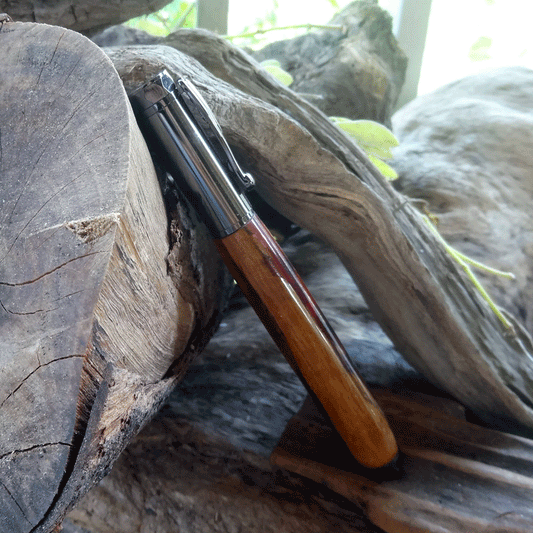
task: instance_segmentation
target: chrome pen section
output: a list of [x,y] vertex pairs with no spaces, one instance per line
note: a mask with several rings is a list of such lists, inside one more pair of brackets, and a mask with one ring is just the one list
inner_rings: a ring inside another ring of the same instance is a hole
[[173,80],[167,71],[163,71],[129,95],[136,116],[143,122],[143,131],[148,133],[147,141],[151,149],[159,153],[172,176],[181,176],[188,192],[188,199],[205,216],[205,221],[215,238],[221,238],[230,235],[245,225],[253,217],[254,212],[244,193],[255,183],[251,175],[242,171],[226,141],[215,117],[194,85],[184,78]]

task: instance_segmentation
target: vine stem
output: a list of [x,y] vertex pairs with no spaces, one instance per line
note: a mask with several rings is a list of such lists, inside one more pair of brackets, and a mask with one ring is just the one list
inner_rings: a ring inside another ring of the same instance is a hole
[[500,309],[496,305],[483,286],[476,277],[469,265],[470,264],[487,272],[510,279],[515,279],[514,274],[489,267],[472,259],[458,251],[447,243],[427,215],[422,215],[423,220],[431,231],[455,261],[459,263],[472,283],[487,303],[493,312],[502,324],[509,332],[514,333],[514,327],[504,315]]
[[296,29],[307,29],[308,31],[312,29],[322,29],[342,31],[346,30],[345,26],[341,25],[323,25],[307,23],[308,24],[300,24],[287,26],[275,27],[263,29],[259,29],[252,32],[247,33],[243,33],[236,35],[231,36],[229,35],[224,36],[225,39],[231,40],[241,38],[249,38],[264,34],[268,32],[274,31],[278,31]]

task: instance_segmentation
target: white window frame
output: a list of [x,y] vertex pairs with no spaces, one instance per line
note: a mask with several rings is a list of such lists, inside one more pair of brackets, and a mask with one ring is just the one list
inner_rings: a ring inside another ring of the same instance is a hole
[[423,56],[424,52],[431,8],[431,0],[402,0],[399,9],[397,16],[395,17],[394,32],[400,47],[406,54],[408,58],[408,63],[405,80],[397,104],[398,109],[413,99],[417,96]]

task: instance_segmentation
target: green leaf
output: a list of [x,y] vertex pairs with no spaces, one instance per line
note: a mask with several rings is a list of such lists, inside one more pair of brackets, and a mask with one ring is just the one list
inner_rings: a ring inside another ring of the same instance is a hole
[[491,59],[491,55],[490,50],[493,43],[491,37],[481,36],[471,47],[469,53],[469,57],[471,61],[482,61]]
[[291,85],[293,81],[293,77],[287,72],[282,68],[280,62],[274,59],[269,59],[260,63],[261,67],[271,74],[273,76],[281,83],[287,86]]
[[194,27],[196,21],[195,8],[195,4],[187,0],[175,0],[159,11],[154,13],[128,20],[125,24],[132,27],[141,29],[157,36],[166,36],[178,26],[185,27]]
[[373,156],[374,155],[367,154],[369,158],[372,162],[378,169],[381,173],[388,181],[392,181],[397,179],[398,175],[396,171],[386,163],[377,157]]
[[329,118],[351,137],[368,153],[384,159],[389,159],[394,157],[390,149],[399,145],[399,141],[389,129],[379,123],[369,120],[353,120],[342,117],[331,117]]
[[161,22],[150,17],[139,17],[139,18],[130,20],[126,24],[133,27],[143,30],[153,35],[158,36],[166,36],[168,33],[166,26]]

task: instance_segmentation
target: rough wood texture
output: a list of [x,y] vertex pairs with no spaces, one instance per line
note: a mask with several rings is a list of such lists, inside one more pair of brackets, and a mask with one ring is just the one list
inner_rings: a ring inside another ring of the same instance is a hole
[[533,200],[533,181],[531,175],[533,164],[533,71],[522,67],[511,67],[493,70],[465,78],[413,101],[394,116],[394,128],[401,141],[393,163],[401,177],[394,185],[403,193],[426,201],[428,209],[439,218],[439,230],[448,242],[466,254],[496,268],[513,272],[517,278],[512,281],[477,270],[476,274],[499,305],[514,314],[529,332],[533,331],[533,224],[531,205]]
[[[173,386],[197,348],[199,330],[205,335],[216,325],[221,294],[220,262],[213,267],[216,250],[202,234],[202,226],[182,208],[175,223],[173,248],[169,256],[168,222],[156,174],[116,71],[101,50],[79,34],[60,28],[37,24],[5,23],[0,30],[0,47],[3,52],[0,100],[1,163],[0,246],[0,487],[1,532],[49,531],[78,497],[102,477],[121,450]],[[164,377],[171,366],[175,374]]]
[[[378,533],[353,504],[344,505],[341,499],[316,484],[294,479],[272,470],[267,457],[248,451],[239,450],[220,437],[207,433],[204,424],[191,425],[187,419],[170,415],[166,418],[162,412],[154,421],[134,442],[118,460],[112,473],[97,487],[86,496],[69,516],[64,528],[65,533],[130,533],[135,530],[153,533],[220,533],[228,531],[246,531],[252,533],[326,533],[332,531],[343,533]],[[234,421],[245,421],[237,415]]]
[[118,69],[126,73],[125,82],[131,85],[159,70],[163,65],[176,75],[189,75],[201,89],[240,156],[257,176],[257,189],[276,209],[299,225],[312,231],[334,248],[356,281],[376,319],[404,356],[436,385],[452,394],[486,421],[497,424],[533,429],[532,389],[533,361],[530,338],[515,320],[516,334],[506,331],[486,303],[430,232],[415,209],[386,182],[358,148],[317,110],[292,92],[265,75],[242,52],[207,32],[181,32],[174,34],[169,42],[193,55],[215,75],[235,85],[229,86],[210,75],[188,57],[167,47],[143,47],[108,51]]
[[[409,477],[383,486],[351,476],[349,499],[356,490],[363,495],[354,502],[336,495],[333,490],[344,491],[349,485],[326,486],[270,467],[266,461],[291,415],[296,413],[306,393],[248,306],[243,308],[241,299],[235,299],[232,310],[224,319],[223,325],[152,424],[143,431],[105,480],[82,500],[65,525],[65,533],[128,533],[137,529],[160,533],[183,532],[237,531],[243,527],[250,532],[337,531],[375,533],[384,531],[366,521],[360,507],[372,510],[374,521],[391,516],[391,531],[400,532],[399,521],[420,523],[423,510],[429,512],[424,531],[431,530],[433,519],[442,531],[467,531],[474,518],[493,506],[492,531],[514,531],[510,526],[522,520],[526,531],[531,510],[529,490],[511,502],[517,493],[505,490],[509,483],[531,474],[531,446],[525,447],[524,440],[488,431],[465,422],[462,408],[449,399],[416,394],[420,391],[433,392],[426,382],[404,364],[376,330],[374,337],[353,284],[336,258],[322,244],[302,232],[285,243],[291,261],[299,266],[305,281],[338,330],[347,345],[351,357],[369,383],[377,383],[398,394],[383,396],[403,446],[420,450],[408,465]],[[318,436],[331,435],[331,428],[315,418],[298,436],[316,444],[319,439],[309,439],[309,429],[322,429]],[[483,502],[478,509],[473,506],[486,487],[502,498]],[[328,455],[343,460],[346,450],[334,438]],[[400,504],[397,514],[384,504],[387,495]],[[480,477],[470,474],[472,464],[475,459],[478,470],[487,463]],[[467,510],[467,515],[453,514],[451,508]],[[496,478],[486,479],[495,472],[503,481],[500,487]],[[406,509],[413,510],[414,519],[408,518]],[[379,374],[371,368],[379,363],[381,370]],[[344,473],[337,479],[346,480],[351,474]],[[440,453],[424,453],[424,447]],[[432,505],[440,497],[443,504]]]
[[290,422],[271,458],[273,464],[322,484],[355,502],[364,509],[367,517],[376,525],[389,533],[439,533],[465,531],[472,533],[529,533],[533,526],[533,512],[530,507],[533,496],[533,441],[482,428],[434,409],[429,397],[402,397],[383,391],[373,391],[395,431],[402,454],[401,472],[397,479],[376,482],[365,475],[351,457],[343,442],[310,400]]
[[132,18],[156,11],[168,4],[168,0],[120,0],[111,2],[86,0],[79,1],[69,0],[40,1],[12,0],[0,0],[0,12],[7,12],[15,21],[43,23],[65,27],[87,35],[95,33],[106,27],[126,21]]
[[[279,439],[287,422],[298,410],[307,393],[254,313],[241,296],[234,296],[230,313],[225,316],[220,329],[170,397],[161,412],[119,459],[110,474],[80,502],[65,525],[65,533],[127,533],[138,530],[156,533],[201,533],[245,530],[251,533],[276,532],[379,532],[365,518],[358,507],[321,486],[295,476],[290,476],[270,467],[268,457]],[[350,356],[367,380],[395,389],[404,389],[410,384],[417,389],[427,389],[428,384],[404,363],[369,317],[352,281],[334,254],[305,232],[301,232],[286,243],[285,249],[304,276],[304,280],[348,346]],[[377,362],[380,368],[379,374],[373,370]],[[336,280],[332,285],[330,275]]]
[[398,45],[392,31],[392,16],[377,5],[377,0],[364,0],[351,3],[334,17],[328,24],[342,29],[315,30],[293,39],[275,42],[252,54],[256,60],[277,59],[283,68],[293,76],[292,90],[299,93],[327,115],[355,118],[366,118],[389,124],[405,77],[407,58]]

